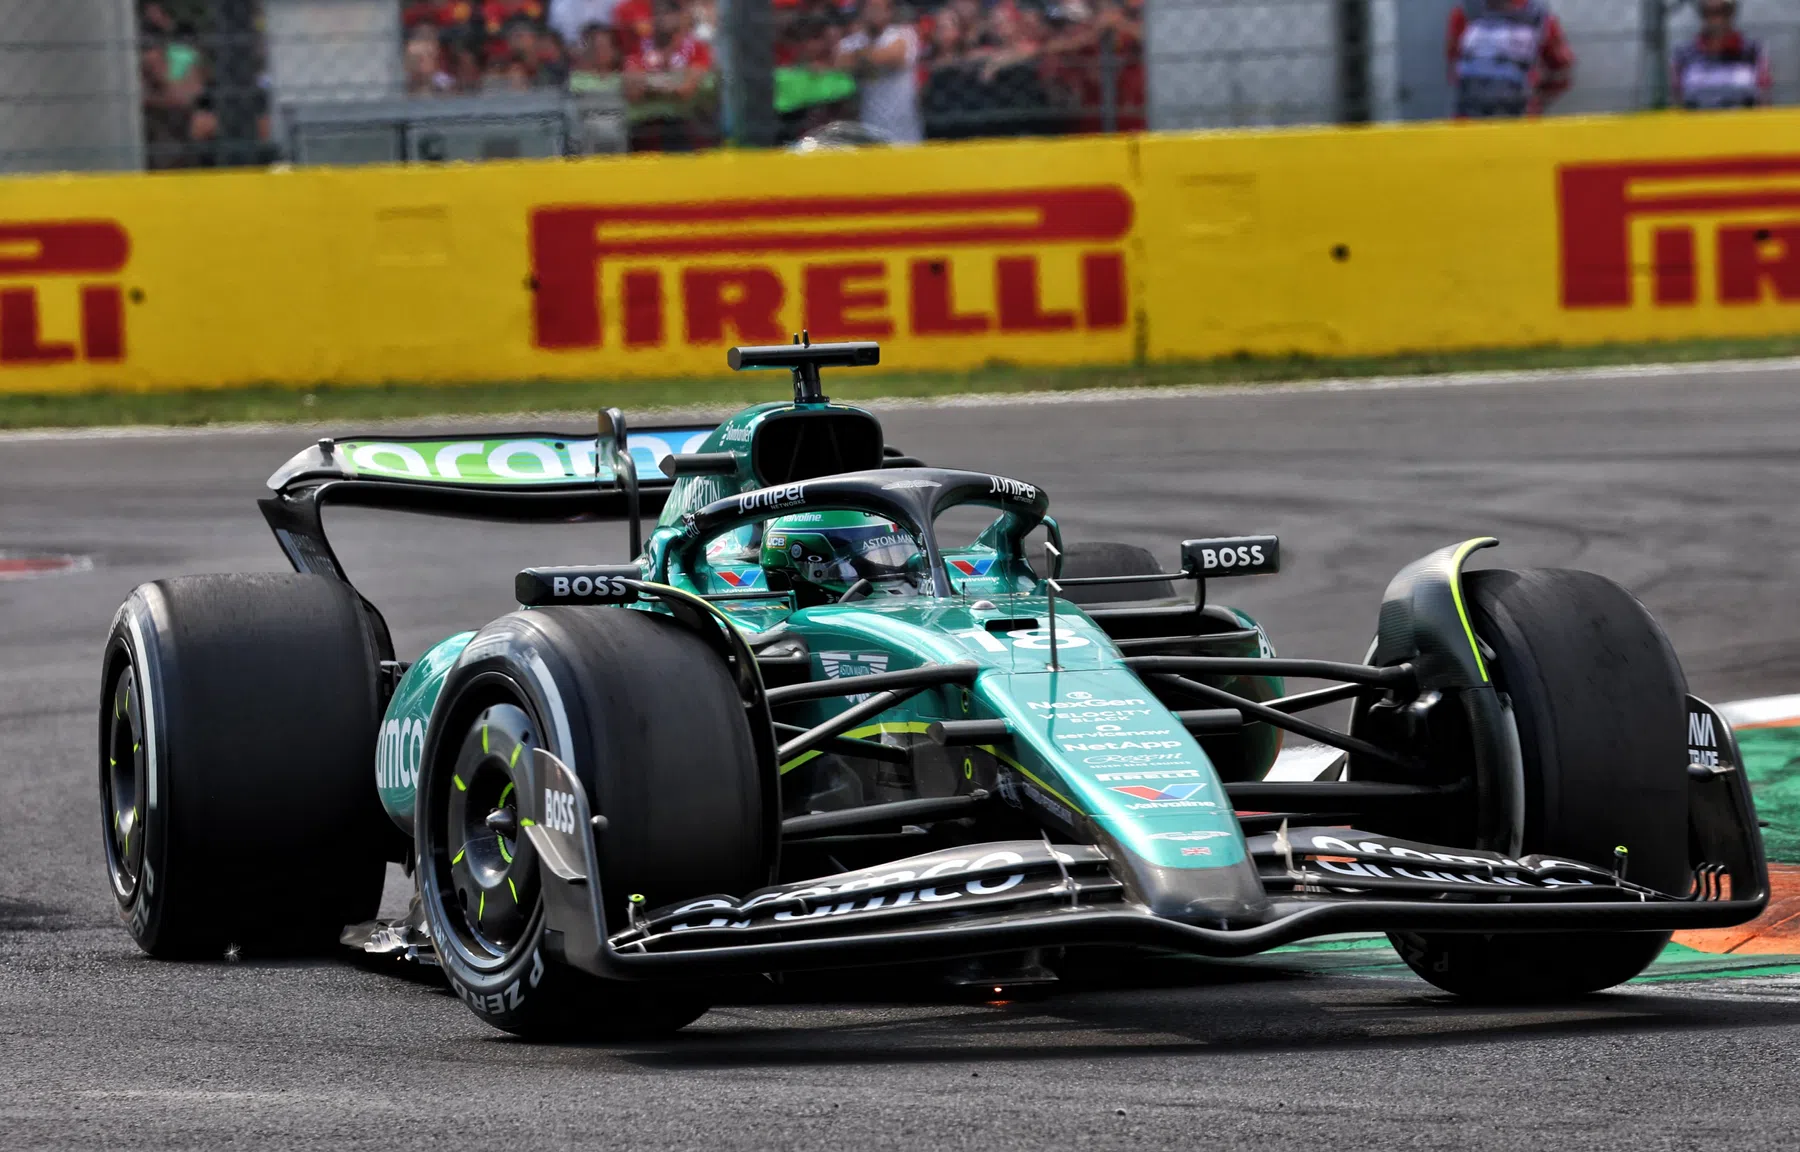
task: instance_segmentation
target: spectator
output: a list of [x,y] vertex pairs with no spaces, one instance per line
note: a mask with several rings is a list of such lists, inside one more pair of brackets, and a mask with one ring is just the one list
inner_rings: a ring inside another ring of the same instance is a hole
[[1064,0],[1051,13],[1059,24],[1045,46],[1046,82],[1057,91],[1067,93],[1076,115],[1073,129],[1080,132],[1141,131],[1145,126],[1145,74],[1143,56],[1143,14],[1141,0],[1096,0],[1097,8],[1091,12],[1083,0]]
[[469,93],[480,91],[483,83],[483,67],[481,55],[465,41],[453,41],[449,47],[450,62],[449,71],[453,79],[453,91]]
[[515,55],[510,57],[496,56],[491,59],[482,81],[481,90],[485,93],[512,91],[528,91],[533,87],[534,77],[531,62],[524,56]]
[[564,45],[573,49],[582,44],[588,27],[600,26],[610,30],[615,24],[615,12],[620,0],[550,0],[546,21],[548,28],[559,36]]
[[1694,41],[1674,51],[1671,69],[1671,99],[1675,105],[1691,109],[1715,109],[1766,105],[1771,101],[1772,77],[1767,51],[1760,42],[1746,37],[1735,28],[1736,0],[1702,0],[1700,5],[1701,31]]
[[642,45],[651,41],[655,30],[655,11],[650,0],[620,0],[614,10],[612,25],[620,52],[628,60],[637,53]]
[[690,0],[693,20],[693,36],[701,42],[710,45],[714,42],[717,32],[718,12],[716,0]]
[[140,72],[143,94],[147,166],[154,169],[192,167],[209,161],[218,134],[219,120],[212,110],[207,63],[192,42],[192,28],[175,20],[161,4],[149,3],[141,11],[141,24],[148,35],[140,53]]
[[406,93],[411,96],[434,96],[456,89],[456,80],[444,67],[444,50],[437,30],[433,25],[423,23],[415,26],[409,34],[405,49],[405,73]]
[[591,23],[581,30],[577,49],[570,61],[568,88],[572,93],[581,94],[612,92],[623,92],[621,61],[611,29],[596,23]]
[[1575,59],[1561,25],[1543,0],[1466,0],[1451,10],[1447,43],[1456,118],[1516,117],[1536,114],[1570,86]]
[[899,143],[915,143],[923,138],[918,98],[918,66],[920,50],[918,31],[910,24],[894,22],[892,0],[863,0],[861,19],[854,30],[840,41],[836,54],[837,66],[850,71],[858,78],[861,88],[861,118]]
[[692,11],[667,1],[657,8],[653,37],[642,42],[625,63],[624,90],[631,107],[631,151],[690,151],[709,141],[705,123],[711,91],[710,78],[713,60],[710,48],[692,35]]

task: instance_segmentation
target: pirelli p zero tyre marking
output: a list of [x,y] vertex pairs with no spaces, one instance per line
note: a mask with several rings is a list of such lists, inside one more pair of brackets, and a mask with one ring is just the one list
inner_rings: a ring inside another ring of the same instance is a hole
[[[709,990],[685,982],[610,980],[571,965],[559,917],[569,913],[569,881],[552,872],[532,843],[536,832],[583,847],[571,856],[596,875],[576,877],[583,916],[602,898],[607,924],[625,923],[628,895],[642,892],[670,902],[723,891],[747,892],[769,883],[773,851],[764,839],[763,781],[744,703],[729,667],[703,637],[677,620],[619,608],[552,606],[508,615],[482,629],[447,678],[428,732],[416,821],[423,905],[446,976],[466,1003],[493,1026],[532,1037],[623,1038],[666,1034],[701,1015]],[[607,831],[598,837],[583,812],[607,815]],[[495,829],[515,827],[520,835],[495,841]],[[539,761],[568,767],[550,775],[537,768]],[[508,878],[518,887],[519,905],[513,913]]]

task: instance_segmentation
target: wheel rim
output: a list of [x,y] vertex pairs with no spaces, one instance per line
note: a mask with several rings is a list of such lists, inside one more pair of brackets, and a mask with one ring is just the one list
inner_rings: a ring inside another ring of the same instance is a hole
[[475,717],[458,749],[453,770],[439,790],[441,800],[432,806],[437,828],[434,870],[448,941],[481,968],[506,963],[532,938],[540,906],[540,883],[537,856],[520,824],[518,798],[533,745],[533,726],[528,715],[513,703],[492,706]]
[[108,863],[114,890],[121,901],[129,902],[136,894],[144,853],[142,815],[146,794],[147,765],[143,748],[144,727],[141,702],[132,665],[124,664],[108,695],[101,776]]

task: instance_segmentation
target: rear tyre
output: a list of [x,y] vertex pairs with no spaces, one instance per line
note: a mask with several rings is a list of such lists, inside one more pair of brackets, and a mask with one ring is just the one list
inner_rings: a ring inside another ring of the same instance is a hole
[[[1673,894],[1685,894],[1692,885],[1687,849],[1686,686],[1684,675],[1660,626],[1629,592],[1597,574],[1567,570],[1489,570],[1467,573],[1463,582],[1473,629],[1495,652],[1489,669],[1499,690],[1511,695],[1526,777],[1524,851],[1603,865],[1613,860],[1616,845],[1628,848],[1627,879]],[[1669,933],[1460,934],[1456,933],[1395,933],[1390,937],[1403,959],[1418,975],[1450,993],[1487,1000],[1542,1001],[1579,996],[1616,985],[1641,973],[1667,944]]]
[[380,711],[377,650],[362,604],[342,583],[308,573],[189,576],[139,586],[117,612],[105,649],[99,719],[99,773],[107,868],[120,915],[142,950],[160,958],[217,958],[232,944],[266,954],[322,951],[334,945],[343,925],[375,916],[385,877],[384,841],[391,833],[376,796],[373,762]]
[[[1062,577],[1069,578],[1152,575],[1163,571],[1152,553],[1140,546],[1107,542],[1083,542],[1069,545],[1063,556]],[[1062,597],[1078,605],[1164,600],[1174,599],[1175,593],[1170,581],[1144,581],[1118,584],[1075,585],[1068,588]]]
[[495,832],[516,825],[523,764],[539,747],[558,757],[585,783],[591,812],[607,817],[606,831],[597,834],[602,895],[609,931],[626,923],[629,896],[641,893],[650,908],[716,892],[742,894],[769,883],[771,862],[758,760],[743,702],[729,669],[703,639],[668,618],[617,608],[549,608],[512,614],[489,625],[468,647],[479,656],[452,671],[433,722],[423,765],[417,826],[421,896],[440,961],[453,987],[478,1016],[499,1029],[533,1038],[618,1040],[666,1035],[699,1017],[710,1006],[706,989],[693,985],[602,980],[568,966],[545,951],[544,875],[527,836]]

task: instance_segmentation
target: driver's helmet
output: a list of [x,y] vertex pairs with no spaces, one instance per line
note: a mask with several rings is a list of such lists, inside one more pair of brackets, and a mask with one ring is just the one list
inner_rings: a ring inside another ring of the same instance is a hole
[[809,588],[834,598],[843,595],[860,579],[869,579],[876,592],[903,594],[916,591],[926,569],[923,552],[912,535],[891,521],[854,511],[823,511],[796,514],[770,521],[764,530],[761,563],[768,574],[785,573],[795,588]]

